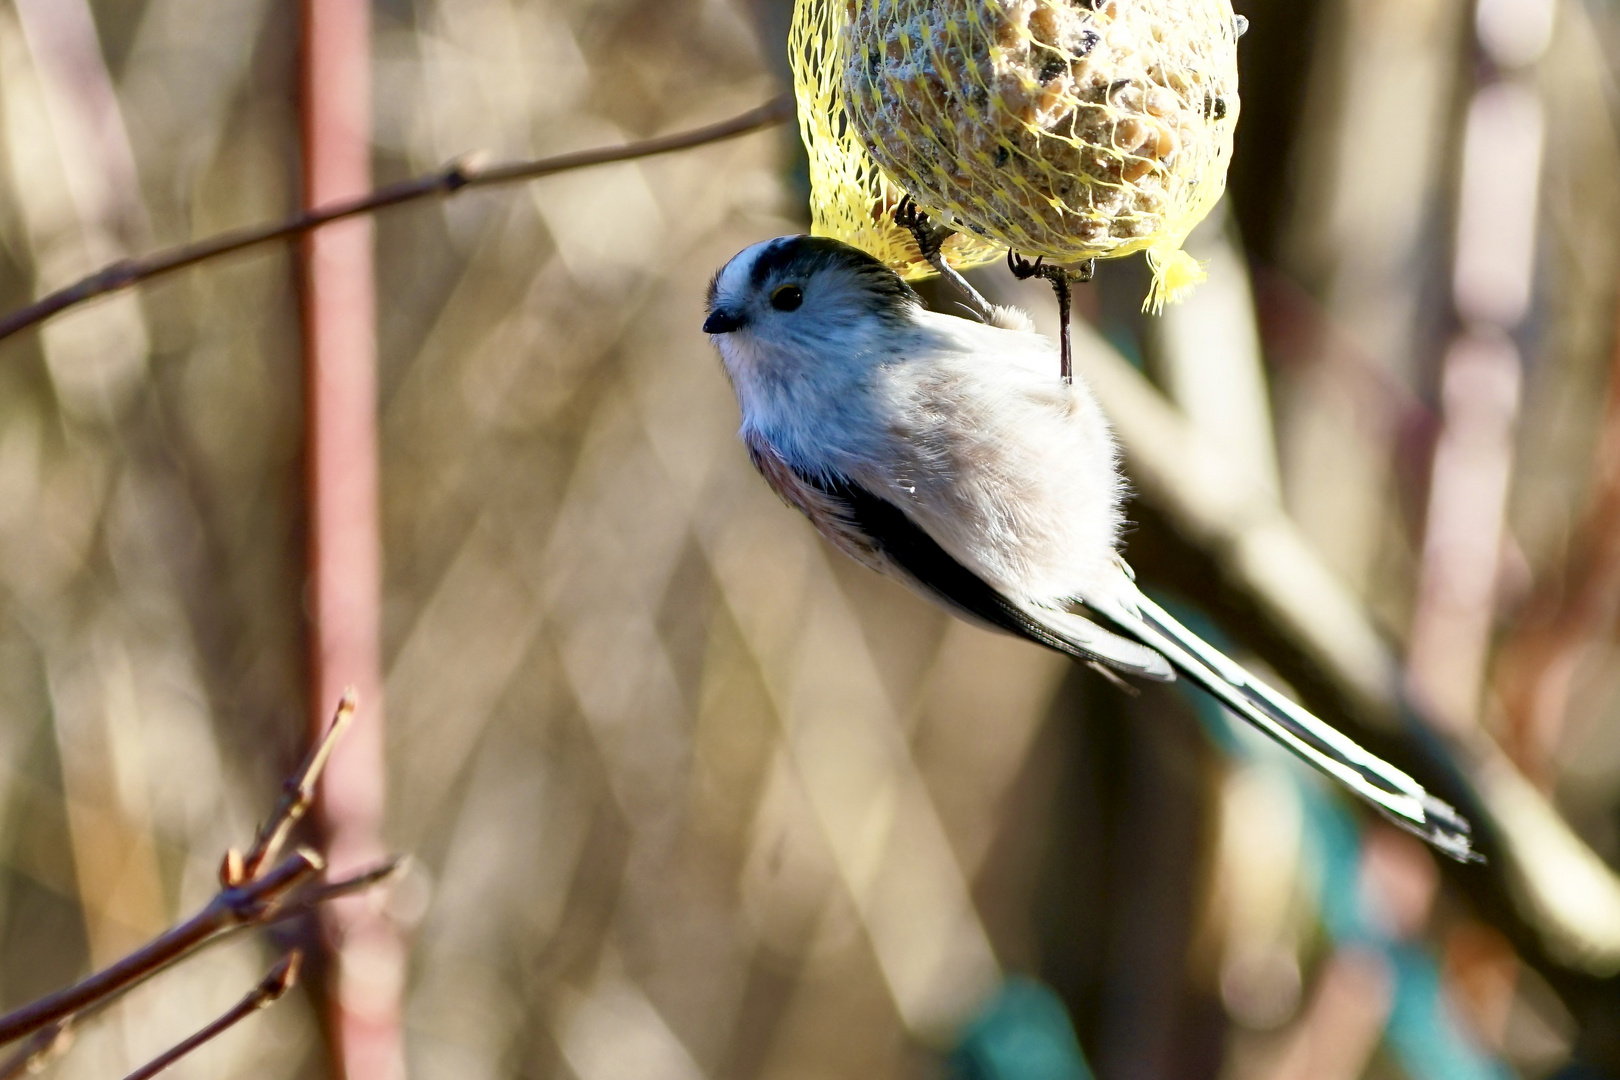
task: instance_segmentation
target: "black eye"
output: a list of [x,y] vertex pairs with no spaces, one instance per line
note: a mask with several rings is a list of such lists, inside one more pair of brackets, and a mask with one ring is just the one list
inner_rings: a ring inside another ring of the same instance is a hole
[[803,291],[798,285],[788,284],[779,287],[773,291],[770,297],[770,303],[775,309],[786,312],[798,309],[803,301]]

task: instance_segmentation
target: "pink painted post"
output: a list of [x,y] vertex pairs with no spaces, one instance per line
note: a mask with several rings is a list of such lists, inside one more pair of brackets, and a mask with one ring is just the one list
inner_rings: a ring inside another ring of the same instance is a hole
[[[312,728],[319,732],[346,686],[357,688],[361,704],[351,733],[333,755],[323,788],[321,815],[331,876],[369,866],[386,854],[380,834],[386,804],[379,638],[381,560],[379,530],[373,225],[366,217],[327,226],[307,237],[302,248],[302,309],[306,391],[306,465],[308,478]],[[301,99],[304,204],[312,209],[371,189],[369,19],[367,0],[303,0]],[[334,1075],[349,1080],[399,1080],[405,1075],[399,1018],[405,952],[388,920],[358,897],[333,904],[326,926],[334,958],[330,1022]]]

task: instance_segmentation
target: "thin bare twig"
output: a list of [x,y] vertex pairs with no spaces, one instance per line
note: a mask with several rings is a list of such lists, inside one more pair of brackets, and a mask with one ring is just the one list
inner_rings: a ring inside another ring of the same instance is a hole
[[1,318],[0,340],[42,322],[56,314],[97,297],[219,257],[271,242],[299,236],[329,223],[431,197],[449,196],[467,188],[517,183],[580,168],[647,157],[726,140],[784,122],[793,115],[793,97],[787,93],[759,107],[715,124],[618,146],[576,152],[534,160],[480,168],[465,157],[433,173],[385,186],[363,197],[294,215],[279,222],[242,228],[139,258],[120,260]]
[[0,1063],[0,1080],[24,1074],[38,1059],[51,1054],[72,1023],[204,946],[245,928],[263,926],[309,912],[328,900],[370,888],[395,873],[404,861],[397,857],[340,881],[315,884],[311,880],[325,868],[325,861],[317,852],[300,848],[274,862],[291,828],[307,809],[334,744],[342,736],[358,703],[351,692],[342,698],[327,732],[284,786],[282,798],[260,829],[247,858],[234,849],[226,855],[221,874],[221,889],[201,911],[115,963],[73,985],[0,1017],[0,1046],[33,1034],[33,1039]]
[[372,868],[335,882],[317,883],[288,898],[267,921],[277,921],[307,912],[329,901],[367,890],[397,875],[408,864],[405,856],[395,856]]
[[261,981],[258,985],[230,1010],[208,1025],[128,1075],[124,1080],[148,1080],[179,1059],[254,1013],[278,1000],[296,984],[302,954],[295,950],[282,958]]
[[[298,771],[284,782],[281,800],[260,828],[252,847],[242,860],[240,868],[233,868],[222,875],[222,884],[231,887],[258,876],[264,867],[275,860],[292,829],[313,804],[316,785],[332,751],[353,720],[358,704],[357,692],[351,687],[346,690],[324,735],[310,750]],[[241,874],[236,880],[228,880],[234,874]]]
[[[69,999],[70,1013],[34,1031],[22,1045],[0,1063],[0,1080],[14,1080],[35,1073],[71,1043],[73,1031],[91,1015],[115,1001],[121,993],[200,948],[251,928],[269,926],[307,915],[328,901],[368,890],[396,875],[406,865],[405,857],[394,857],[375,867],[339,881],[317,884],[290,894],[291,886],[278,886],[276,902],[259,905],[246,919],[217,926],[178,951],[157,956],[141,951],[125,961],[141,961],[134,976],[109,989],[106,983],[88,989],[85,982],[34,1004],[43,1007],[57,999]],[[70,1003],[88,992],[94,995],[88,1003],[72,1009]],[[310,853],[299,853],[290,859],[307,858]],[[179,929],[190,928],[201,915]],[[293,882],[308,880],[304,875]]]
[[0,1018],[0,1045],[80,1012],[94,1004],[117,995],[166,968],[227,931],[242,926],[270,921],[279,910],[278,901],[324,868],[323,859],[312,851],[299,849],[263,876],[239,887],[221,890],[200,912],[114,964],[65,989],[32,1002]]

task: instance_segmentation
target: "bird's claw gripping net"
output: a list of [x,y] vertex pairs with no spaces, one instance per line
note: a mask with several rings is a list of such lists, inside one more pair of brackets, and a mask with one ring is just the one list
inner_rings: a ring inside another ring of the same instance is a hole
[[918,208],[914,200],[906,194],[894,211],[894,221],[911,234],[922,257],[931,264],[940,256],[943,243],[954,232],[946,226],[934,226],[928,214]]

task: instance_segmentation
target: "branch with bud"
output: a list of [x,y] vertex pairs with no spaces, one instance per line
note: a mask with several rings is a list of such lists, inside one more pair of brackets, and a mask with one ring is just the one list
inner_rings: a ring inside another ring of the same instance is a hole
[[[335,746],[352,721],[358,702],[352,690],[344,695],[325,734],[284,784],[281,799],[259,829],[246,854],[232,847],[221,861],[218,892],[201,910],[114,964],[72,985],[0,1017],[0,1045],[26,1039],[0,1066],[0,1080],[28,1075],[68,1046],[74,1026],[113,1003],[121,994],[208,946],[246,929],[266,926],[309,913],[327,901],[374,887],[397,873],[404,859],[393,857],[365,871],[336,881],[318,880],[326,864],[320,853],[303,846],[283,854],[293,829],[312,806],[320,777]],[[284,995],[295,984],[301,955],[295,949],[284,956],[248,995],[227,1013],[132,1074],[127,1080],[143,1080]]]

